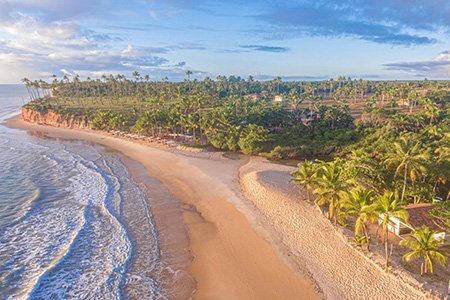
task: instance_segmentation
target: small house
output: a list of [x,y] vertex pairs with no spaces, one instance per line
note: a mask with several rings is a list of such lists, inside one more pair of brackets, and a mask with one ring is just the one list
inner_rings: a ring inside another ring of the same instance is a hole
[[400,106],[410,106],[410,100],[406,98],[398,100],[397,101],[397,105]]
[[284,97],[281,95],[275,95],[274,98],[274,102],[277,102],[282,103],[284,101]]
[[405,235],[410,233],[418,228],[422,226],[426,226],[432,229],[437,231],[434,237],[437,240],[446,240],[446,233],[444,224],[442,224],[442,220],[437,219],[432,217],[429,212],[433,207],[434,205],[430,203],[423,203],[419,204],[411,204],[403,208],[409,213],[409,218],[407,222],[404,222],[396,218],[392,218],[392,223],[388,225],[388,229],[395,234],[401,238]]

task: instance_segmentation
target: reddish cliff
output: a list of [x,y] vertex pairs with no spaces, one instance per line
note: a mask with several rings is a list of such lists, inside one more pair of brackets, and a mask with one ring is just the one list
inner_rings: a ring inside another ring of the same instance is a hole
[[67,115],[63,115],[50,111],[43,113],[29,109],[31,108],[22,107],[22,119],[28,122],[37,124],[48,125],[56,127],[75,128],[88,128],[89,126],[87,118],[85,117]]

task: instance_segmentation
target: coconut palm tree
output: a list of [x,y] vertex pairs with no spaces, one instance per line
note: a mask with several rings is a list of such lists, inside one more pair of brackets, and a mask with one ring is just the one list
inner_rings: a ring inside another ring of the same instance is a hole
[[361,187],[356,188],[351,190],[345,199],[341,203],[342,207],[346,209],[346,214],[350,216],[355,216],[357,217],[355,225],[355,236],[357,237],[361,235],[361,232],[365,236],[367,243],[367,248],[370,252],[370,240],[367,229],[367,223],[371,221],[377,221],[377,216],[374,212],[372,204],[372,197],[374,196],[374,192],[370,190],[365,189]]
[[425,110],[425,115],[428,117],[429,121],[429,125],[435,124],[436,123],[440,113],[440,109],[438,105],[435,103],[429,98],[424,98],[423,101],[423,107]]
[[385,268],[387,271],[389,259],[388,244],[388,240],[389,226],[392,226],[392,219],[395,218],[405,222],[408,220],[409,216],[408,212],[404,209],[402,201],[398,198],[398,194],[390,191],[386,191],[383,195],[376,197],[374,202],[372,205],[373,212],[376,214],[381,221],[381,224],[380,224],[384,231],[385,256],[386,260],[385,264]]
[[308,201],[311,201],[311,191],[317,181],[317,166],[310,161],[305,160],[303,163],[298,164],[299,169],[292,172],[291,171],[291,175],[295,177],[295,178],[291,180],[300,186],[302,190],[306,189]]
[[340,160],[335,160],[328,163],[324,163],[321,169],[320,175],[317,178],[317,186],[313,193],[317,193],[316,204],[321,205],[329,204],[329,220],[333,219],[336,226],[337,223],[338,215],[341,209],[341,200],[345,198],[349,187],[353,182],[344,178],[342,164]]
[[438,232],[425,226],[424,226],[417,229],[404,240],[401,241],[400,244],[409,248],[413,251],[406,253],[403,257],[403,259],[408,262],[417,258],[421,258],[424,260],[421,264],[421,275],[428,273],[428,269],[433,274],[433,268],[434,262],[437,262],[443,266],[445,266],[449,257],[449,253],[443,249],[444,243],[443,241],[439,241],[434,239],[434,235]]
[[405,136],[402,136],[399,142],[394,143],[393,147],[387,155],[385,162],[389,165],[394,165],[396,169],[395,174],[396,176],[400,174],[403,169],[404,174],[403,185],[401,197],[401,201],[403,201],[405,195],[408,177],[408,175],[413,183],[419,174],[425,172],[425,164],[428,157],[427,151],[423,148],[421,143],[417,141],[417,142],[410,139]]
[[190,76],[194,73],[190,70],[187,70],[185,73],[188,78],[188,81],[190,81]]

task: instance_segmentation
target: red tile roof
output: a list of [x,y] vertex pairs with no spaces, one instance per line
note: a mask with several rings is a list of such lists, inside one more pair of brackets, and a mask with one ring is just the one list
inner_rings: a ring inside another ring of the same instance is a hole
[[409,213],[409,217],[408,224],[415,229],[422,226],[426,226],[432,229],[436,230],[440,232],[445,231],[445,227],[442,220],[436,219],[429,215],[429,211],[433,208],[434,205],[430,203],[422,203],[418,204],[411,204],[405,207],[406,211]]

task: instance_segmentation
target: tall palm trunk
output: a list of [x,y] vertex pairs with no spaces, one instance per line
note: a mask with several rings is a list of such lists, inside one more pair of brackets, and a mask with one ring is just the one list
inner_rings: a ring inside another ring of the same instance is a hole
[[406,164],[405,167],[404,180],[402,192],[401,199],[402,202],[404,200],[405,192],[406,192],[407,176],[408,168],[408,164]]
[[428,272],[428,264],[426,259],[426,255],[424,258],[424,274],[427,274]]
[[368,234],[366,225],[364,223],[363,225],[363,231],[366,238],[367,244],[367,249],[370,253],[370,238]]
[[387,223],[385,231],[385,259],[386,257],[385,266],[385,270],[389,269],[388,268],[389,255],[388,246],[388,235],[389,231],[388,229],[389,225]]

